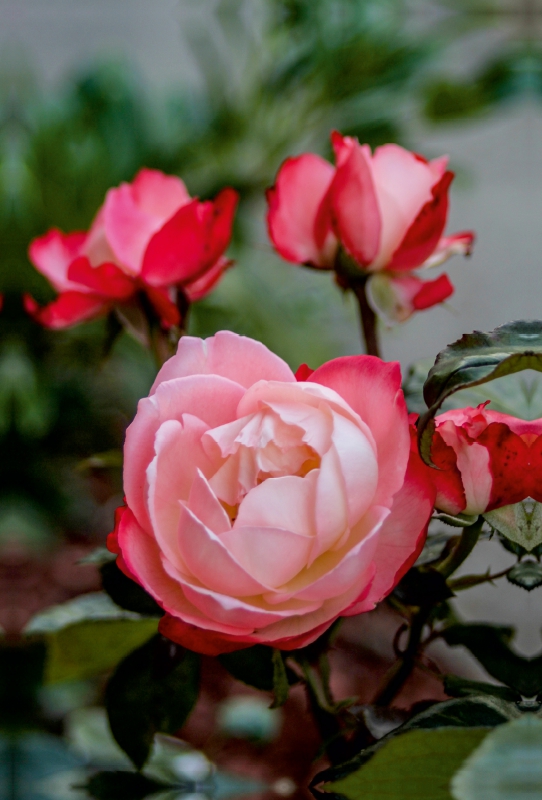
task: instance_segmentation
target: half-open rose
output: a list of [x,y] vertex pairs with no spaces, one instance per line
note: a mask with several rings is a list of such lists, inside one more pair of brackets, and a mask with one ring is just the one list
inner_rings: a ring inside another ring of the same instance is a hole
[[213,654],[264,643],[290,650],[312,641],[338,617],[369,610],[390,591],[415,559],[423,543],[435,495],[424,469],[413,460],[409,468],[409,429],[398,364],[387,364],[372,356],[343,357],[327,363],[314,372],[304,367],[298,381],[287,364],[258,342],[223,331],[207,341],[184,336],[176,355],[163,366],[148,397],[142,400],[126,435],[124,481],[127,507],[120,515],[108,546],[119,555],[119,566],[155,598],[166,613],[159,626],[164,635],[196,651]]
[[332,137],[336,167],[317,155],[309,153],[287,159],[279,170],[275,184],[268,192],[268,226],[270,238],[279,254],[288,261],[323,269],[335,269],[340,284],[349,286],[351,280],[368,274],[367,291],[373,310],[387,321],[402,322],[414,313],[442,302],[453,293],[453,287],[445,273],[431,281],[423,281],[412,272],[415,268],[437,266],[454,254],[469,254],[474,238],[472,231],[443,236],[448,214],[448,191],[454,174],[447,169],[447,157],[430,161],[395,144],[382,145],[372,154],[368,145],[360,145],[356,139],[333,132]]
[[223,255],[230,241],[234,215],[238,197],[234,189],[226,188],[212,201],[202,201],[190,197],[183,182],[175,176],[168,176],[156,170],[142,169],[131,182],[109,190],[88,232],[63,233],[55,229],[34,240],[29,247],[29,256],[36,269],[46,277],[59,294],[56,300],[41,309],[32,297],[25,296],[25,309],[41,324],[50,328],[64,328],[104,314],[116,306],[131,304],[136,293],[142,293],[158,318],[167,326],[180,323],[176,293],[183,291],[185,303],[200,299],[213,288],[231,262]]

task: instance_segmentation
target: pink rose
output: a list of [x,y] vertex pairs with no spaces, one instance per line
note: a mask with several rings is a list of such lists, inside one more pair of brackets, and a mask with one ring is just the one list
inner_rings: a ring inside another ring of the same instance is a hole
[[31,262],[50,282],[59,294],[57,299],[41,310],[30,296],[25,298],[25,307],[41,324],[51,328],[64,328],[107,312],[115,305],[129,302],[136,292],[144,290],[158,317],[167,325],[178,324],[180,319],[176,301],[177,289],[181,289],[189,301],[200,299],[210,291],[230,264],[223,254],[230,240],[238,193],[227,187],[212,201],[201,202],[190,198],[182,180],[155,170],[142,169],[131,183],[124,183],[109,191],[88,232],[64,234],[54,229],[30,243],[29,254]]
[[263,642],[287,650],[312,642],[338,617],[372,609],[396,584],[416,558],[424,540],[435,494],[423,470],[414,461],[409,469],[409,429],[398,363],[387,364],[372,356],[343,357],[327,363],[312,373],[306,366],[299,381],[286,364],[259,342],[223,331],[207,340],[183,336],[176,355],[162,367],[148,397],[142,400],[126,435],[124,481],[127,504],[109,541],[110,549],[120,554],[119,565],[157,600],[166,613],[159,626],[166,637],[197,651],[213,655]]
[[438,470],[427,468],[429,477],[433,482],[437,493],[435,504],[439,510],[452,514],[463,513],[474,515],[519,502],[529,497],[542,502],[542,488],[540,484],[540,476],[542,469],[542,420],[526,421],[487,409],[486,403],[474,408],[457,409],[438,415],[435,419],[436,427],[432,447],[432,459]]
[[349,269],[360,275],[370,273],[367,288],[369,299],[374,311],[388,321],[404,321],[415,311],[425,309],[443,301],[453,293],[453,287],[445,274],[432,281],[423,281],[412,273],[413,269],[438,265],[455,253],[469,254],[474,238],[473,232],[464,232],[443,238],[448,209],[448,190],[454,174],[446,169],[446,156],[430,161],[395,144],[380,146],[372,155],[368,145],[360,145],[358,140],[333,132],[332,139],[336,160],[336,168],[315,154],[306,154],[286,160],[279,171],[274,187],[268,190],[268,226],[270,238],[278,252],[286,260],[324,269],[338,269],[338,281],[347,285],[351,275],[346,275],[337,257],[340,245],[354,263]]

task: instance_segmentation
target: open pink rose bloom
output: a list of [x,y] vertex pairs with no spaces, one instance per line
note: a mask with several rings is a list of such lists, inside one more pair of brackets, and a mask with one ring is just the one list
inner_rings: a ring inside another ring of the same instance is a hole
[[64,328],[106,313],[115,305],[128,303],[138,291],[144,291],[157,316],[166,325],[179,324],[180,317],[176,302],[176,290],[182,290],[188,301],[198,300],[211,290],[231,263],[223,255],[230,241],[238,193],[227,187],[211,202],[191,199],[182,181],[174,176],[167,176],[156,170],[142,169],[133,180],[109,191],[88,232],[63,233],[55,229],[30,243],[29,254],[31,262],[49,281],[59,294],[58,298],[41,310],[31,296],[25,296],[25,307],[40,323],[49,328]]
[[258,342],[224,331],[208,340],[182,337],[177,354],[162,367],[148,397],[143,399],[126,434],[124,480],[127,507],[120,514],[108,546],[119,555],[119,566],[155,598],[166,613],[159,628],[168,638],[202,653],[217,654],[263,642],[287,650],[310,643],[339,617],[369,610],[391,591],[416,558],[423,544],[436,493],[423,465],[410,456],[410,435],[399,366],[367,355],[338,358],[297,380],[287,364]]
[[483,404],[476,408],[466,408],[446,412],[435,418],[436,430],[433,438],[432,459],[438,470],[428,468],[428,473],[436,488],[435,506],[440,510],[452,514],[464,513],[476,515],[520,502],[528,497],[542,503],[542,485],[540,481],[542,470],[542,420],[526,421],[488,409]]
[[414,313],[445,301],[453,292],[453,287],[445,273],[431,281],[423,281],[412,273],[415,268],[437,266],[454,254],[469,254],[475,236],[470,231],[444,236],[448,210],[448,190],[454,174],[447,170],[447,157],[430,161],[395,144],[382,145],[372,155],[368,145],[360,145],[357,140],[334,133],[332,139],[336,162],[335,167],[318,155],[308,153],[286,160],[279,171],[274,187],[268,190],[268,226],[270,238],[279,254],[288,261],[324,269],[335,269],[340,246],[354,263],[354,269],[370,274],[367,286],[369,300],[375,312],[388,322],[402,322]]

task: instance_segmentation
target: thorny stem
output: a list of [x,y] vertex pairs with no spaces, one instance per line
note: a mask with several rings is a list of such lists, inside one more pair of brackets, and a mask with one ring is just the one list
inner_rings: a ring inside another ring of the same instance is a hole
[[[388,673],[374,701],[375,705],[388,705],[400,691],[413,670],[418,657],[424,628],[434,607],[430,602],[420,606],[412,618],[407,646],[401,656]],[[482,516],[477,521],[464,529],[460,538],[452,551],[436,569],[446,578],[450,577],[466,559],[472,551],[480,535],[484,521]]]
[[380,357],[380,348],[378,340],[377,327],[377,316],[369,304],[366,291],[367,278],[362,279],[351,283],[351,287],[356,297],[358,304],[362,334],[367,354]]

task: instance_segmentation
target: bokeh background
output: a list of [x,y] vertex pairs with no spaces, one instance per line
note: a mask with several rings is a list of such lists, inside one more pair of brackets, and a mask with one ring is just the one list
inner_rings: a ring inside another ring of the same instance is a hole
[[[37,610],[99,587],[96,570],[76,566],[77,559],[104,541],[121,498],[120,452],[124,430],[155,375],[152,359],[124,333],[107,359],[103,359],[104,325],[100,320],[67,332],[46,333],[24,316],[20,296],[29,291],[42,303],[51,298],[51,289],[26,259],[28,242],[54,225],[66,231],[87,227],[107,190],[146,166],[181,175],[191,194],[209,198],[228,183],[242,194],[232,250],[237,263],[214,293],[191,309],[190,333],[206,336],[224,327],[259,338],[296,368],[303,361],[315,367],[327,359],[361,350],[354,302],[334,285],[331,277],[284,263],[273,252],[266,235],[264,193],[285,156],[311,150],[330,157],[329,134],[334,127],[374,146],[393,140],[433,158],[447,152],[455,173],[448,230],[475,229],[478,238],[472,257],[445,265],[457,291],[446,305],[419,314],[401,327],[381,330],[384,357],[408,364],[434,355],[465,331],[490,329],[512,318],[541,317],[542,295],[542,4],[534,0],[87,0],[0,0],[0,290],[5,296],[0,335],[0,625],[14,638]],[[525,654],[539,651],[542,615],[538,596],[503,583],[470,591],[457,607],[466,618],[516,624],[516,644]],[[483,543],[468,564],[468,572],[503,569],[511,559],[498,545]],[[390,621],[363,621],[373,648],[365,663],[385,657]]]

